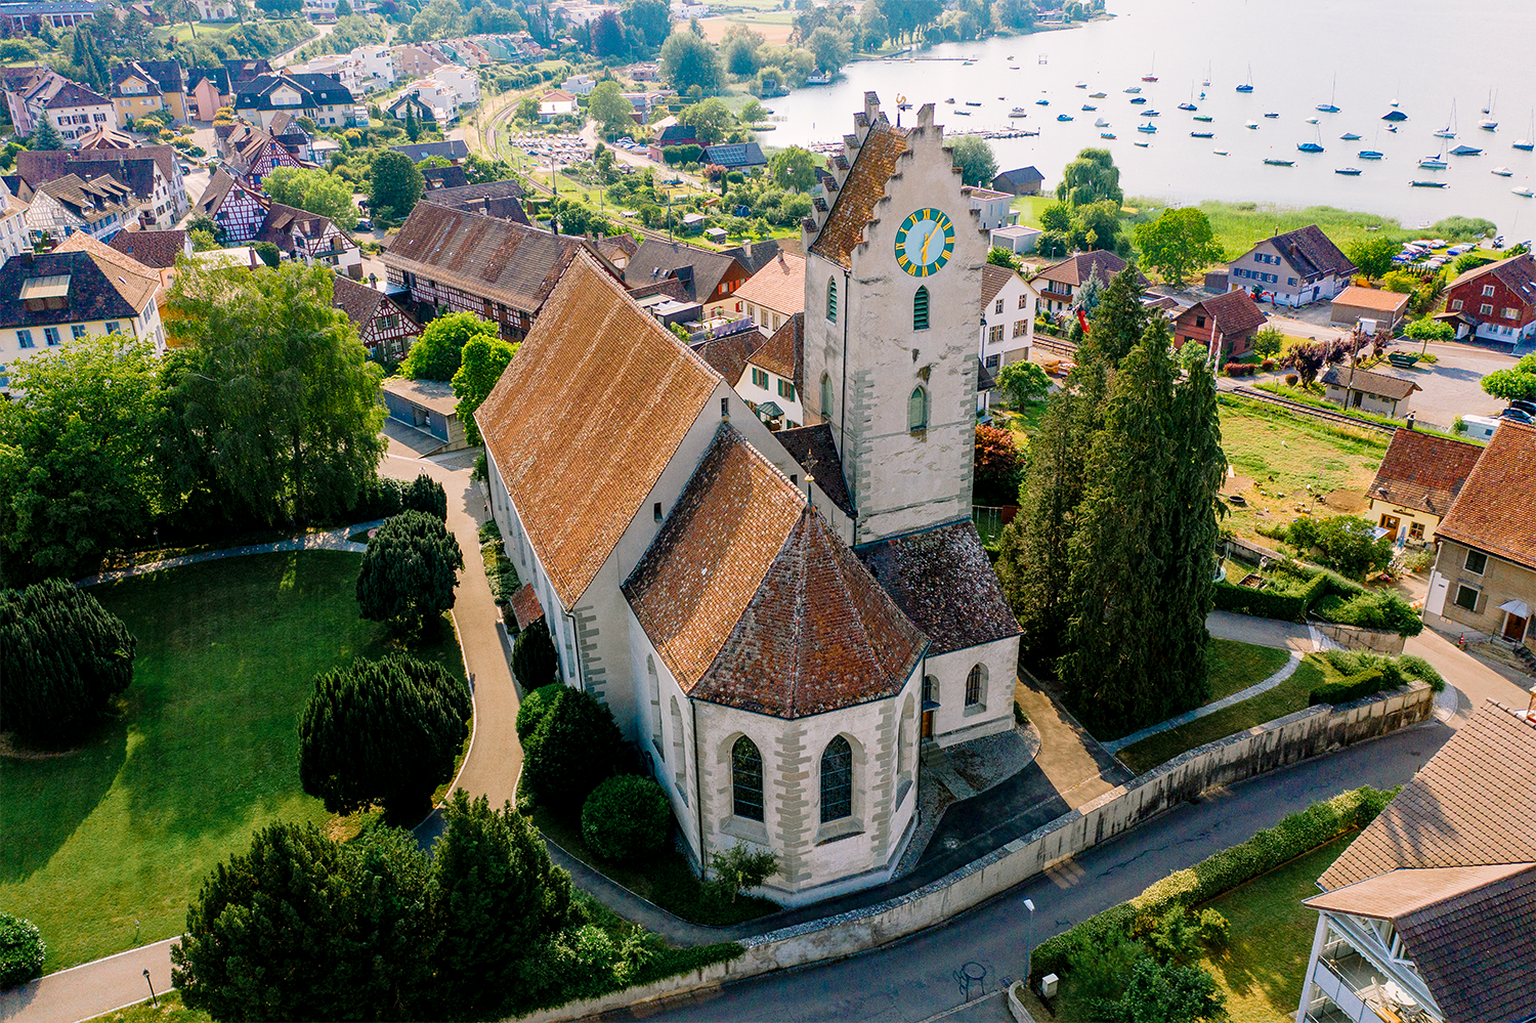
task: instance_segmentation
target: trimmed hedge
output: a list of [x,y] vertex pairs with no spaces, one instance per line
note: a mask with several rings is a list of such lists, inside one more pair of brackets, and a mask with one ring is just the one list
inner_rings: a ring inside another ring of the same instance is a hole
[[1325,705],[1336,705],[1369,696],[1386,689],[1398,688],[1401,683],[1401,676],[1394,678],[1396,671],[1385,671],[1383,667],[1372,667],[1338,681],[1321,685],[1309,694],[1308,706]]
[[1325,568],[1307,568],[1287,563],[1276,567],[1275,575],[1292,577],[1297,584],[1277,587],[1272,576],[1270,589],[1255,590],[1222,580],[1214,585],[1214,606],[1218,610],[1301,623],[1309,612],[1321,620],[1337,624],[1394,631],[1404,636],[1416,636],[1423,628],[1422,618],[1398,594],[1370,589]]
[[1130,938],[1141,919],[1161,917],[1173,909],[1188,909],[1208,901],[1329,842],[1343,833],[1365,827],[1392,800],[1397,790],[1379,791],[1366,786],[1315,804],[1280,821],[1274,828],[1260,832],[1248,841],[1214,854],[1190,868],[1173,872],[1131,900],[1111,908],[1040,944],[1032,954],[1031,982],[1048,973],[1065,974],[1069,962],[1089,948],[1104,948],[1122,938]]
[[40,976],[47,949],[36,926],[28,920],[0,912],[0,990],[4,990]]
[[1215,605],[1217,609],[1255,616],[1302,623],[1307,612],[1327,590],[1330,584],[1329,574],[1321,571],[1311,578],[1299,577],[1305,580],[1298,588],[1255,590],[1224,581],[1215,584]]
[[1223,368],[1223,372],[1229,377],[1233,378],[1253,375],[1258,371],[1259,367],[1256,363],[1227,362]]

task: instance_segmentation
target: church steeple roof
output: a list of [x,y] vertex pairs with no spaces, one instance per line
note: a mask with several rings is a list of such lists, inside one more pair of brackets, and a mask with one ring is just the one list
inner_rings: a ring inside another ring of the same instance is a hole
[[894,172],[898,160],[907,149],[908,131],[891,126],[882,116],[870,125],[846,178],[836,193],[836,199],[809,251],[844,267],[851,267],[851,253],[863,240],[863,229],[872,220],[876,204],[886,195],[886,183]]

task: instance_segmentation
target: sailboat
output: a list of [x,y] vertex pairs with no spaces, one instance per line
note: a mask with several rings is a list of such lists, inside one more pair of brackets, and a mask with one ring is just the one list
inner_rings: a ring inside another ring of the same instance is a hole
[[1207,70],[1201,84],[1204,87],[1208,88],[1211,84],[1211,62],[1208,62]]
[[1426,169],[1438,170],[1448,168],[1443,152],[1434,156],[1422,158],[1418,163],[1419,167]]
[[1251,63],[1248,67],[1248,77],[1244,84],[1236,85],[1236,91],[1240,93],[1252,93],[1254,89],[1252,82],[1251,67]]
[[1178,109],[1188,111],[1195,111],[1197,108],[1193,100],[1194,86],[1192,82],[1189,100],[1183,103],[1178,104]]
[[1515,141],[1511,147],[1517,150],[1530,151],[1536,148],[1536,112],[1533,112],[1531,124],[1526,137]]
[[1157,127],[1149,122],[1138,125],[1136,130],[1143,133],[1150,134],[1156,133]]
[[1384,158],[1384,154],[1378,150],[1370,149],[1368,150],[1362,150],[1357,153],[1358,158],[1364,160],[1380,160]]
[[1333,90],[1330,96],[1330,101],[1326,104],[1319,104],[1314,108],[1320,112],[1335,113],[1339,112],[1339,108],[1335,105],[1334,100],[1336,96],[1336,74],[1334,78]]
[[1454,139],[1456,136],[1456,122],[1455,101],[1453,100],[1450,117],[1446,126],[1440,130],[1433,133],[1435,137],[1446,139]]
[[1493,119],[1494,97],[1492,90],[1490,90],[1489,103],[1488,107],[1482,111],[1485,115],[1478,123],[1478,127],[1483,130],[1492,131],[1496,130],[1498,122]]
[[1317,131],[1315,140],[1310,142],[1303,142],[1297,146],[1298,151],[1310,153],[1319,153],[1325,151],[1320,141],[1320,131]]
[[1145,82],[1157,82],[1158,78],[1155,74],[1155,53],[1154,51],[1151,68],[1147,74],[1141,76],[1141,80]]

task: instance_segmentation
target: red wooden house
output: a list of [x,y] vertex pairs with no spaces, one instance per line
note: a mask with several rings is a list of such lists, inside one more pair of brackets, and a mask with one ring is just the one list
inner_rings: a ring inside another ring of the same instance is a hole
[[1200,301],[1182,311],[1173,321],[1174,345],[1176,349],[1191,341],[1205,346],[1218,367],[1233,358],[1242,356],[1251,350],[1254,335],[1267,324],[1267,318],[1246,291],[1238,290]]
[[1536,334],[1536,261],[1531,254],[1522,254],[1471,270],[1455,278],[1446,289],[1446,317],[1455,321],[1459,337],[1471,333],[1480,338],[1518,347]]

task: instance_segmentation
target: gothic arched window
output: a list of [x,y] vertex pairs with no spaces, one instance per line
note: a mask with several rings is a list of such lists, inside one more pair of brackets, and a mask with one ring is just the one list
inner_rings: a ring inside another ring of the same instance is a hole
[[928,425],[928,398],[927,393],[923,387],[919,385],[913,389],[909,397],[908,408],[909,432],[915,432],[925,430]]
[[829,277],[827,288],[826,313],[826,317],[829,322],[836,322],[837,318],[837,287],[835,278]]
[[732,747],[732,777],[733,811],[735,816],[760,822],[764,820],[763,777],[763,767],[759,748],[748,738],[742,735]]
[[929,328],[929,293],[925,286],[920,286],[916,291],[913,302],[913,324],[914,330],[925,330]]
[[820,391],[821,413],[824,419],[829,419],[832,405],[832,384],[829,374],[823,372],[820,382]]
[[965,707],[971,707],[980,704],[983,697],[986,678],[986,669],[979,663],[974,665],[968,674],[965,689]]
[[852,816],[852,751],[849,743],[843,736],[836,736],[829,742],[822,755],[820,768],[821,788],[821,802],[820,819],[823,824]]

